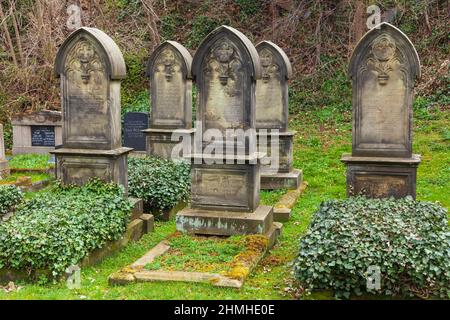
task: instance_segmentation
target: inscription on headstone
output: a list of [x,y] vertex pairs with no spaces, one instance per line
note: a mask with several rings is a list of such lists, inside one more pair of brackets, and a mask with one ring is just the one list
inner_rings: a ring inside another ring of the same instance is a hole
[[147,113],[139,112],[130,112],[125,114],[124,121],[124,146],[132,148],[136,151],[146,151],[146,137],[142,130],[148,129],[148,123],[149,121]]
[[193,196],[192,201],[195,205],[222,206],[226,205],[230,207],[243,207],[247,206],[248,196],[246,186],[248,182],[246,173],[221,170],[194,170],[193,178],[196,182],[193,186]]
[[31,145],[33,146],[51,147],[55,146],[55,127],[51,126],[31,126]]
[[46,154],[54,149],[56,145],[60,145],[62,142],[62,116],[61,112],[57,111],[44,110],[36,113],[17,114],[12,117],[13,141],[12,151],[13,155],[18,154],[34,153],[39,154]]
[[149,60],[147,70],[147,74],[150,78],[150,87],[151,105],[150,128],[144,131],[147,137],[147,154],[166,158],[171,158],[173,149],[178,142],[171,140],[172,134],[176,131],[186,137],[186,139],[190,139],[194,131],[192,128],[192,89],[191,70],[192,58],[187,49],[180,44],[174,41],[166,41],[156,48]]
[[132,149],[121,146],[120,91],[120,80],[124,78],[126,74],[125,62],[119,48],[110,37],[100,30],[93,28],[80,28],[71,34],[61,46],[58,52],[55,67],[57,75],[61,77],[63,120],[63,143],[61,147],[52,152],[56,155],[56,162],[57,176],[65,184],[82,184],[94,177],[122,184],[127,190],[127,155]]
[[364,194],[370,197],[381,198],[393,196],[399,198],[408,195],[415,197],[416,191],[416,171],[420,161],[420,156],[412,154],[412,105],[416,78],[420,76],[420,62],[416,51],[411,42],[403,32],[388,23],[383,23],[368,32],[360,41],[354,51],[350,62],[349,71],[352,80],[353,90],[353,134],[352,155],[343,155],[342,160],[347,166],[347,191],[348,195]]
[[242,65],[242,59],[236,46],[228,38],[224,38],[217,41],[211,49],[208,61],[205,66],[205,90],[206,102],[204,106],[205,118],[205,129],[211,128],[224,130],[227,129],[245,128],[245,116],[244,118],[245,102],[243,92],[245,90],[244,83],[244,71]]
[[262,79],[257,81],[256,92],[256,128],[287,130],[288,112],[288,86],[287,81],[292,75],[292,68],[288,58],[282,49],[273,43],[268,41],[263,41],[256,46],[261,61],[262,71]]
[[[65,94],[68,98],[65,102],[65,144],[81,147],[88,147],[87,142],[92,142],[92,148],[106,149],[110,148],[114,137],[111,136],[111,125],[108,102],[108,94],[109,84],[105,62],[100,57],[100,52],[93,42],[86,37],[81,37],[67,52],[68,60],[65,66],[65,76],[63,79]],[[81,125],[89,122],[89,125]]]
[[192,58],[187,49],[177,42],[171,41],[167,41],[158,46],[150,58],[147,70],[147,74],[150,78],[151,104],[151,128],[192,128],[192,94],[191,69]]
[[[198,90],[197,120],[201,122],[204,130],[213,129],[220,132],[237,136],[238,132],[230,133],[234,129],[248,130],[245,149],[241,142],[232,146],[236,152],[224,154],[217,153],[213,156],[207,152],[211,147],[205,135],[201,135],[196,147],[195,153],[191,155],[192,175],[191,207],[177,213],[177,230],[187,232],[215,235],[225,235],[254,233],[265,234],[271,226],[273,219],[273,207],[259,206],[260,176],[260,154],[253,151],[256,144],[255,137],[255,83],[261,76],[261,68],[258,53],[248,38],[233,28],[222,26],[209,34],[199,47],[194,57],[192,71]],[[219,138],[213,142],[218,148],[223,147],[224,139]]]
[[[293,138],[296,132],[288,131],[288,81],[292,75],[292,66],[287,56],[283,50],[275,44],[269,41],[264,41],[255,46],[260,56],[262,71],[262,78],[257,81],[256,88],[256,126],[258,130],[258,146],[261,152],[267,150],[266,164],[262,166],[261,173],[261,189],[296,189],[300,186],[302,178],[302,171],[293,168]],[[263,135],[267,135],[265,140]]]
[[368,54],[366,60],[361,61],[363,68],[357,71],[360,81],[357,85],[358,94],[356,103],[360,110],[357,116],[357,129],[355,139],[355,154],[366,155],[378,155],[382,152],[387,152],[391,149],[407,156],[411,155],[411,146],[410,134],[411,128],[409,118],[408,102],[407,97],[410,91],[408,87],[409,77],[405,72],[408,63],[405,57],[397,46],[397,42],[391,35],[384,33],[374,39],[370,46],[371,50]]

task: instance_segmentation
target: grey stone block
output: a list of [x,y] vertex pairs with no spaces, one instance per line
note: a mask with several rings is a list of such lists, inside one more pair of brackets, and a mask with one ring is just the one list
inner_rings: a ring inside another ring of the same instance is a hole
[[146,233],[150,233],[154,231],[154,216],[151,214],[143,214],[139,217],[143,222],[143,231],[146,235]]
[[266,174],[261,174],[261,189],[269,190],[278,189],[297,189],[301,184],[303,180],[303,174],[301,170],[294,169],[290,172],[286,173]]
[[253,212],[240,212],[218,211],[213,211],[189,208],[183,210],[178,213],[176,217],[177,230],[184,232],[196,234],[219,235],[234,235],[257,234],[264,234],[268,232],[273,222],[273,208],[268,206],[260,206]]

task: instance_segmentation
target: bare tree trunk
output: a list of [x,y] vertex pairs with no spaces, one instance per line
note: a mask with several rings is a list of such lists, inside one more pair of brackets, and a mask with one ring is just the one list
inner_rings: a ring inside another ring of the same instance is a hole
[[428,1],[426,0],[424,2],[424,15],[427,28],[429,33],[433,32],[432,31],[432,28],[429,20],[428,9]]
[[316,45],[315,47],[316,55],[315,63],[314,68],[320,63],[321,47],[321,35],[320,33],[321,29],[321,25],[323,13],[323,12],[321,9],[317,22],[315,31]]
[[12,41],[11,36],[8,29],[7,24],[6,18],[3,11],[2,3],[0,0],[0,19],[3,23],[3,27],[6,39],[6,43],[9,48],[11,57],[15,66],[18,66],[18,64]]
[[359,1],[359,2],[356,3],[356,6],[353,21],[351,27],[351,40],[349,44],[349,51],[351,52],[354,46],[361,38],[363,36],[365,27],[364,24],[365,7],[364,3]]
[[143,7],[149,23],[148,27],[151,33],[152,40],[155,42],[154,47],[155,47],[160,44],[161,41],[159,33],[158,33],[156,21],[160,20],[159,19],[159,18],[155,12],[153,6],[153,0],[141,0]]
[[10,3],[10,7],[13,25],[15,33],[17,46],[22,66],[24,66],[25,62],[23,49],[22,46],[22,42],[21,40],[19,27],[17,22],[16,13],[15,1],[10,0],[9,3]]

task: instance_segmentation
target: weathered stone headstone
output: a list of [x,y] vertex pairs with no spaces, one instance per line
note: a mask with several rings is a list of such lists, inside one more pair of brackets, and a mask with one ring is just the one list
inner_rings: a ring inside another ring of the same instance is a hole
[[[277,161],[272,161],[261,166],[261,189],[278,189],[282,188],[297,189],[302,181],[302,171],[293,168],[293,138],[296,132],[288,131],[288,81],[292,75],[292,68],[289,59],[283,50],[272,42],[267,41],[263,41],[256,46],[261,62],[262,74],[262,78],[257,80],[256,89],[256,127],[258,131],[258,142],[259,150],[263,151],[267,151],[267,158],[278,157]],[[277,149],[272,151],[272,146]]]
[[83,184],[92,177],[98,177],[106,181],[111,181],[121,184],[127,189],[127,154],[133,149],[121,147],[120,89],[121,81],[126,75],[126,69],[123,57],[118,47],[110,37],[100,30],[93,28],[87,28],[83,27],[72,33],[61,46],[56,57],[55,71],[60,78],[62,91],[61,96],[63,115],[63,132],[62,147],[52,152],[56,155],[56,176],[65,184]]
[[3,124],[0,124],[0,179],[2,179],[8,176],[9,175],[9,171],[8,162],[6,159],[5,152],[4,135],[3,128]]
[[45,154],[54,150],[56,146],[62,144],[62,119],[61,112],[57,111],[45,111],[28,114],[21,114],[13,116],[12,120],[13,132],[13,146],[12,151],[13,155],[27,153]]
[[[150,123],[150,128],[144,131],[147,136],[147,154],[154,155],[168,159],[172,158],[172,151],[174,147],[182,138],[185,142],[190,139],[194,131],[192,128],[192,89],[191,70],[192,58],[187,49],[180,44],[174,41],[166,41],[156,48],[149,60],[147,71],[147,75],[150,79],[151,112]],[[176,131],[178,135],[176,141],[172,141],[172,134]],[[176,156],[184,156],[180,154]]]
[[[194,56],[192,72],[198,89],[197,121],[201,122],[204,133],[200,142],[196,144],[196,152],[191,156],[192,166],[192,183],[191,206],[179,212],[176,218],[178,231],[202,234],[223,235],[260,233],[266,233],[272,228],[273,216],[273,207],[259,205],[260,177],[260,154],[252,150],[251,145],[256,146],[256,134],[246,142],[245,147],[241,144],[234,147],[242,152],[209,155],[205,152],[209,147],[209,140],[205,139],[208,129],[235,139],[230,129],[255,130],[255,83],[261,76],[260,62],[255,46],[240,32],[225,25],[216,29],[205,38]],[[214,140],[218,144],[227,139],[222,135],[222,141]]]
[[416,173],[421,157],[412,153],[412,107],[415,81],[420,75],[420,64],[418,55],[413,45],[406,35],[395,27],[387,23],[382,23],[367,33],[360,41],[354,51],[350,61],[349,72],[353,86],[353,132],[352,155],[344,154],[342,160],[347,166],[347,191],[348,195],[364,194],[370,197],[381,198],[393,196],[397,198],[416,195]]
[[149,118],[147,113],[141,112],[130,112],[125,114],[124,119],[124,146],[127,147],[133,148],[135,152],[146,152],[146,137],[143,131],[148,128],[149,124]]

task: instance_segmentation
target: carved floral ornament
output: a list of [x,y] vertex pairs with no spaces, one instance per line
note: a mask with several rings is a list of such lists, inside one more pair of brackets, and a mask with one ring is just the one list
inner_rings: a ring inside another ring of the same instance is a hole
[[378,81],[380,85],[385,85],[389,79],[389,73],[395,69],[396,65],[401,64],[401,60],[398,52],[396,42],[390,35],[386,34],[382,34],[373,41],[371,49],[371,53],[367,61],[367,66],[370,66],[375,69],[378,73]]
[[262,78],[263,82],[268,83],[272,75],[277,74],[279,69],[279,66],[272,61],[274,61],[274,57],[272,52],[268,49],[262,49],[259,54],[262,68]]
[[163,66],[163,71],[167,82],[171,81],[173,77],[173,75],[176,71],[176,67],[178,66],[179,68],[179,64],[177,63],[176,54],[172,49],[168,48],[165,48],[158,57],[156,63],[157,66]]
[[74,47],[69,54],[69,61],[68,65],[67,70],[71,70],[79,72],[82,80],[83,84],[88,84],[91,78],[91,74],[94,72],[103,70],[103,66],[101,62],[100,58],[96,49],[91,42],[84,38],[80,38],[80,40]]
[[234,77],[234,72],[233,68],[237,63],[240,67],[240,64],[237,53],[230,41],[227,39],[223,39],[216,44],[212,50],[211,60],[214,60],[218,62],[218,66],[219,78],[221,84],[225,86],[228,82],[228,79]]

